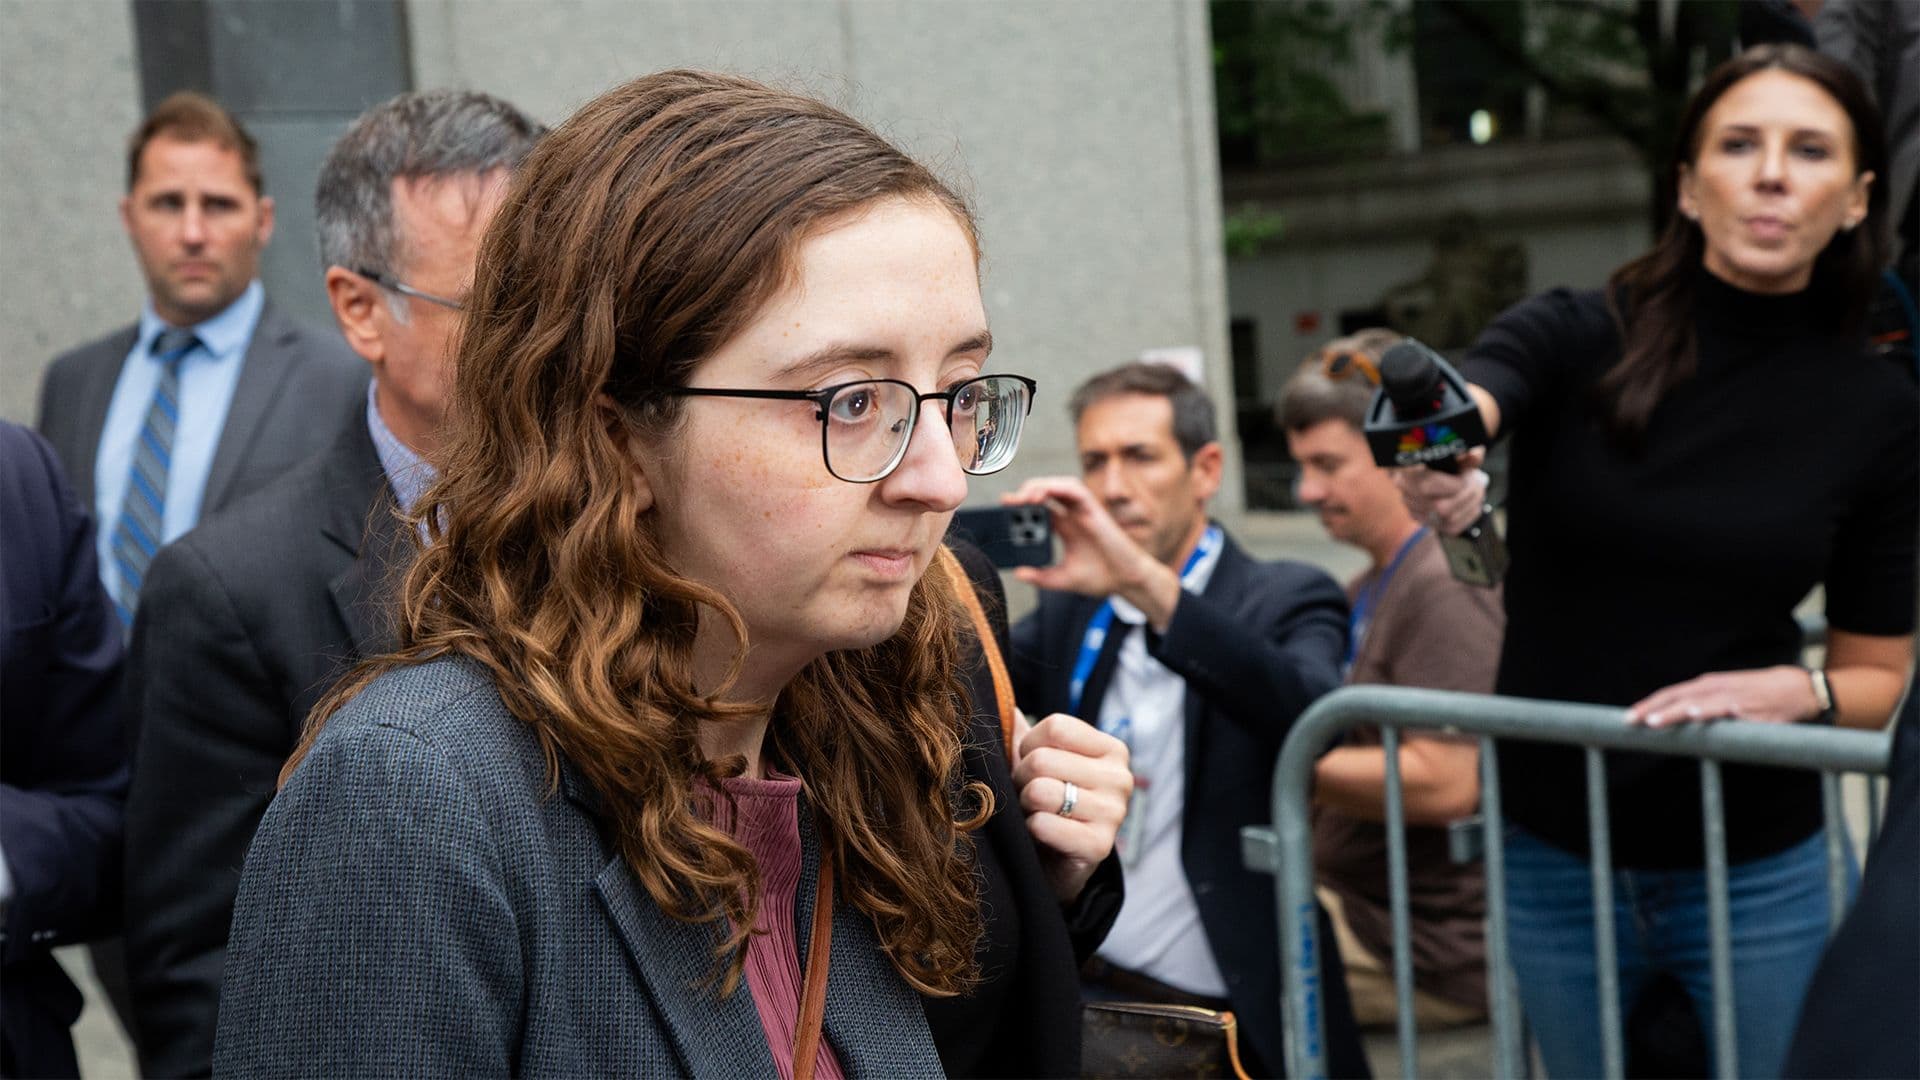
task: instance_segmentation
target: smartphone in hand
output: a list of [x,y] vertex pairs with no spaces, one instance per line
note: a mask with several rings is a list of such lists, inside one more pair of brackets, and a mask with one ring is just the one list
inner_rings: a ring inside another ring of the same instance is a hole
[[995,566],[1003,568],[1050,565],[1054,562],[1051,523],[1048,510],[1043,505],[971,508],[956,510],[948,534],[962,536],[980,548]]

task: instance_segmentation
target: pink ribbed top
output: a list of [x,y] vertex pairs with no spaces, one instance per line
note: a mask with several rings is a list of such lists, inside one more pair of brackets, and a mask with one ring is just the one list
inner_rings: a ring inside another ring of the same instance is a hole
[[[798,799],[802,781],[770,771],[766,779],[728,778],[721,784],[737,805],[738,822],[724,799],[714,799],[714,824],[730,833],[753,853],[761,875],[761,894],[754,934],[749,940],[745,966],[746,983],[754,1001],[780,1080],[793,1080],[793,1054],[803,981],[799,956],[796,917],[796,895],[801,873],[802,850],[798,821]],[[842,1080],[844,1073],[823,1033],[813,1073],[818,1080]]]

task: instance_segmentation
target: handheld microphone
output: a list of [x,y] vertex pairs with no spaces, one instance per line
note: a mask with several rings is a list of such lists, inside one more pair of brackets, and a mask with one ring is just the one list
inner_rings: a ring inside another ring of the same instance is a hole
[[[1463,378],[1434,349],[1409,338],[1387,349],[1379,362],[1380,386],[1368,410],[1364,432],[1377,465],[1389,468],[1422,465],[1442,472],[1458,473],[1460,456],[1488,442],[1485,425]],[[1454,578],[1466,583],[1490,588],[1501,581],[1508,563],[1507,550],[1487,507],[1475,523],[1459,536],[1439,537]]]

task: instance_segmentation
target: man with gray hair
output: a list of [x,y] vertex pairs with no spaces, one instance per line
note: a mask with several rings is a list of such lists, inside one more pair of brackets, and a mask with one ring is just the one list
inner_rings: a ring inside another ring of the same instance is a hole
[[482,235],[516,170],[545,129],[505,102],[478,92],[406,93],[366,112],[336,143],[322,169],[315,201],[327,292],[345,340],[373,369],[368,393],[345,415],[310,418],[339,430],[331,449],[285,480],[190,531],[153,561],[134,628],[126,694],[138,728],[126,842],[127,950],[141,1070],[147,1076],[205,1075],[210,1067],[229,923],[245,852],[312,707],[353,662],[393,646],[380,604],[411,547],[399,518],[428,487],[447,396],[455,332]]

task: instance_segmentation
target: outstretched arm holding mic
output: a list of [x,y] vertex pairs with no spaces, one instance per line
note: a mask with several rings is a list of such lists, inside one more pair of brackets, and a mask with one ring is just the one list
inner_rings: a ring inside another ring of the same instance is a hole
[[[1658,689],[1629,707],[1629,722],[1654,727],[1733,718],[1772,723],[1814,722],[1873,728],[1881,727],[1899,700],[1913,654],[1911,635],[1871,635],[1831,628],[1825,668],[1814,670],[1786,664],[1763,668],[1712,672]],[[1486,498],[1485,448],[1478,445],[1447,457],[1429,448],[1435,459],[1410,464],[1392,455],[1413,440],[1390,443],[1384,438],[1373,440],[1377,460],[1396,465],[1395,480],[1411,512],[1442,535],[1472,546],[1471,536],[1494,535]],[[1397,436],[1409,419],[1433,417],[1459,418],[1471,407],[1489,442],[1500,433],[1501,410],[1492,392],[1464,380],[1427,347],[1410,339],[1381,358],[1382,390],[1373,412],[1382,419],[1378,430]],[[1370,438],[1375,430],[1374,417],[1369,418]]]
[[1486,476],[1479,469],[1491,429],[1484,412],[1492,397],[1472,394],[1473,388],[1438,353],[1418,341],[1407,339],[1387,349],[1379,364],[1381,388],[1370,408],[1365,429],[1376,462],[1384,467],[1454,477],[1455,483],[1440,482],[1432,488],[1434,506],[1413,508],[1418,515],[1436,525],[1451,571],[1458,580],[1488,588],[1499,583],[1505,572],[1508,554],[1485,500]]

